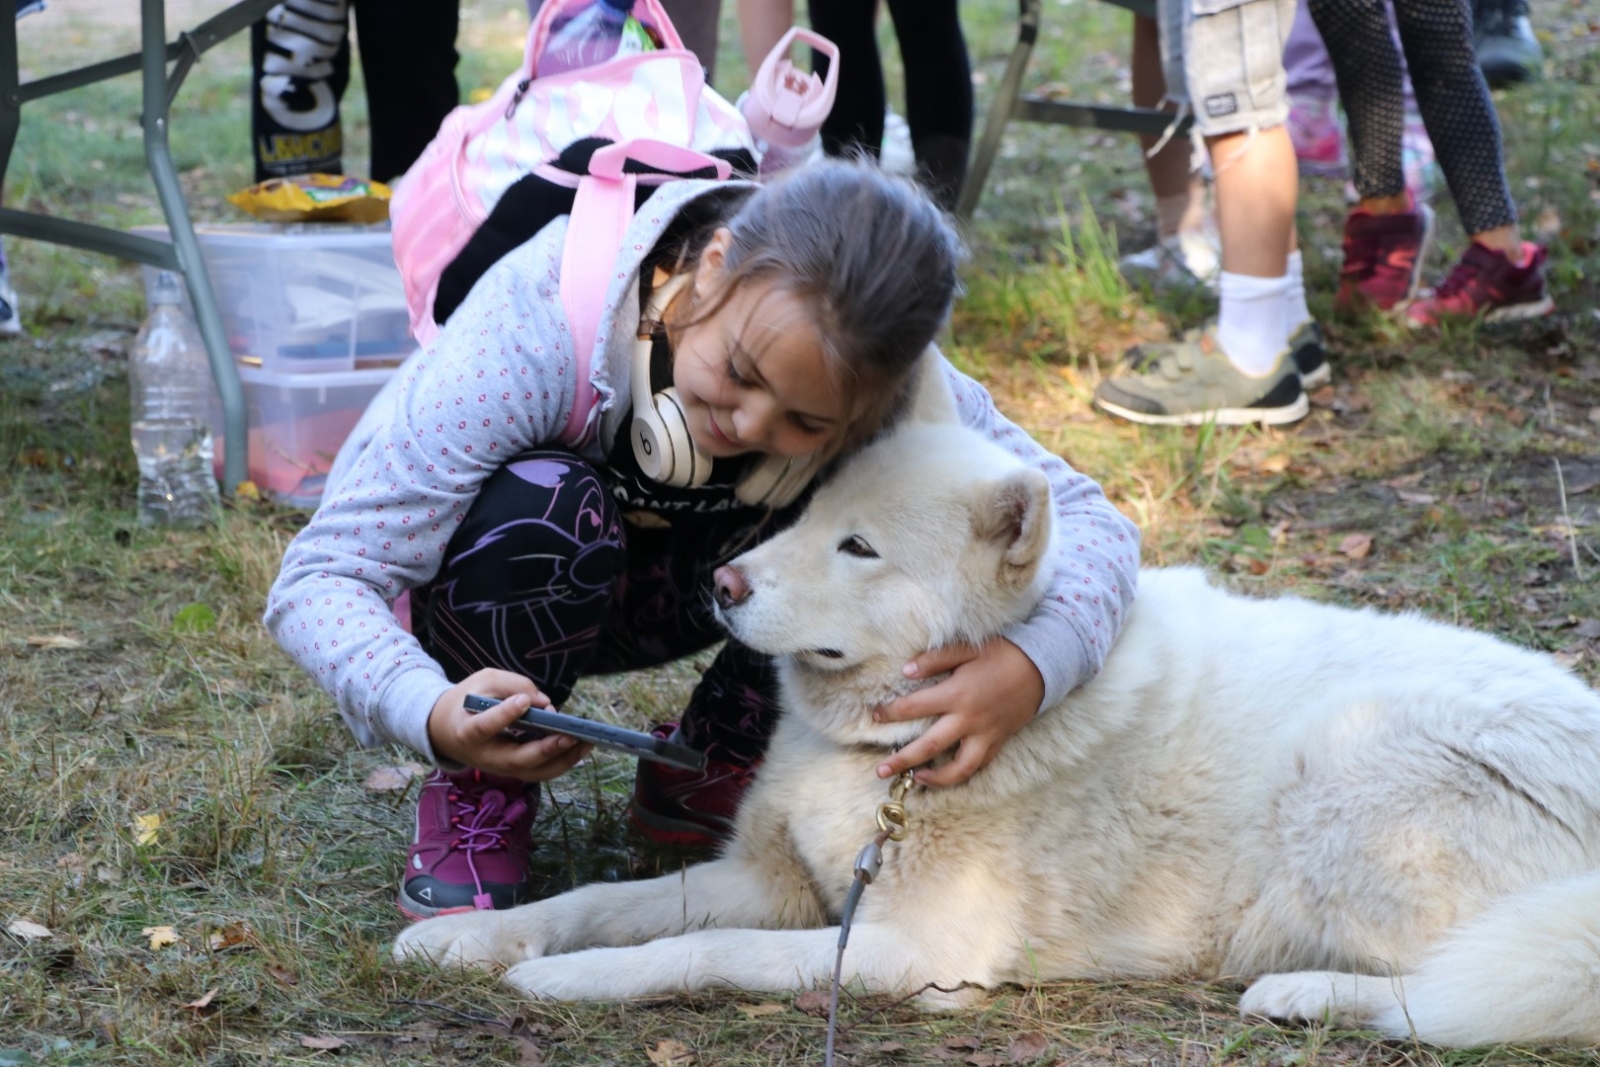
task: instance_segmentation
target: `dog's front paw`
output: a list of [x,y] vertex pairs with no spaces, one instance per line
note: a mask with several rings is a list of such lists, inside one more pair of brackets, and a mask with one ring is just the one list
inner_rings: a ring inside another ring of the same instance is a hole
[[421,959],[441,965],[479,966],[510,965],[542,953],[542,947],[534,944],[519,927],[514,912],[474,911],[422,920],[403,930],[394,944],[393,955],[396,960]]
[[611,973],[612,982],[605,982],[606,975],[599,973],[585,961],[574,955],[525,960],[510,968],[503,977],[506,983],[533,999],[564,1001],[613,998],[628,995],[616,982],[617,974]]
[[1354,994],[1354,976],[1335,972],[1310,971],[1262,976],[1241,995],[1240,1012],[1242,1018],[1261,1018],[1279,1021],[1341,1023]]

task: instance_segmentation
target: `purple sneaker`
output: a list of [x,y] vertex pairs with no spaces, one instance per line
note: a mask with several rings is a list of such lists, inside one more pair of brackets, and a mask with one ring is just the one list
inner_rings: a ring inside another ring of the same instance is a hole
[[[697,849],[711,849],[731,838],[736,811],[753,777],[756,768],[710,759],[703,771],[689,771],[658,762],[641,760],[637,769],[634,795],[627,811],[636,830],[652,844]],[[676,741],[676,722],[652,727],[652,735]]]
[[1544,271],[1547,255],[1545,249],[1530,242],[1523,242],[1523,263],[1515,265],[1505,254],[1471,241],[1464,254],[1443,283],[1434,291],[1426,292],[1407,308],[1405,322],[1412,327],[1435,327],[1444,319],[1466,320],[1481,316],[1485,322],[1509,321],[1542,316],[1555,307],[1546,289]]
[[532,887],[530,872],[531,826],[540,800],[537,785],[470,769],[447,773],[436,768],[425,781],[419,796],[414,843],[410,847],[399,896],[399,908],[414,920],[458,912],[509,908],[531,899]]
[[1434,232],[1434,216],[1431,209],[1413,198],[1411,211],[1376,216],[1364,210],[1353,211],[1346,220],[1343,243],[1344,260],[1334,306],[1341,315],[1358,314],[1370,308],[1388,312],[1401,310],[1418,292],[1426,256],[1431,246]]

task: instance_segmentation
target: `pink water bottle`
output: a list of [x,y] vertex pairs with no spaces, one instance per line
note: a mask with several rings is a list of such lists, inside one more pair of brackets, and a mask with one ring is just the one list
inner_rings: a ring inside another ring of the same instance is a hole
[[567,21],[555,23],[538,62],[536,75],[542,78],[601,63],[615,56],[623,39],[625,25],[633,6],[633,0],[595,0]]
[[[753,83],[738,103],[760,150],[760,176],[769,177],[807,159],[818,147],[819,131],[835,100],[840,60],[838,47],[830,40],[810,30],[796,27],[790,29],[761,63]],[[798,71],[790,58],[790,51],[797,40],[828,56],[829,68],[826,83],[814,73]]]

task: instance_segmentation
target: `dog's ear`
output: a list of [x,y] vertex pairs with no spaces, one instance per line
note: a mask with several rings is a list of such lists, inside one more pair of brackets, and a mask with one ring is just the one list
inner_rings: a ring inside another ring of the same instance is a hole
[[999,580],[1007,589],[1020,589],[1032,582],[1039,564],[1049,547],[1052,521],[1050,486],[1045,474],[1033,468],[1020,468],[1002,478],[982,483],[974,500],[973,525],[975,536],[1000,547],[1002,551]]
[[910,380],[906,409],[907,422],[925,424],[959,424],[960,417],[945,370],[945,364],[937,348],[930,344],[919,358]]

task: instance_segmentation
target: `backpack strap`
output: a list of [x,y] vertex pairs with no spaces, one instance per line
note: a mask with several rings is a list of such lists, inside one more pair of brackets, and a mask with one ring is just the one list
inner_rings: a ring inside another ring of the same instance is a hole
[[592,154],[588,173],[579,180],[563,248],[559,287],[574,353],[575,401],[560,440],[569,445],[581,444],[588,436],[596,401],[591,372],[595,343],[610,287],[618,276],[616,266],[626,230],[634,215],[635,195],[641,172],[659,178],[663,172],[671,177],[697,176],[710,167],[717,180],[726,180],[732,172],[728,162],[687,148],[649,139],[637,139],[605,146]]

